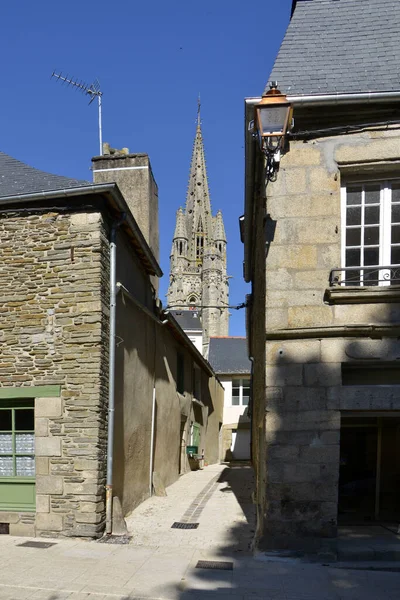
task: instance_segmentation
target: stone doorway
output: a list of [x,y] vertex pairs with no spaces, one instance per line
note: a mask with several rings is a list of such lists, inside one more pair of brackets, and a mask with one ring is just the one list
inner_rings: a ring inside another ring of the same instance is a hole
[[338,512],[338,524],[360,524],[381,522],[397,527],[400,522],[400,415],[396,413],[364,413],[342,414],[341,432]]

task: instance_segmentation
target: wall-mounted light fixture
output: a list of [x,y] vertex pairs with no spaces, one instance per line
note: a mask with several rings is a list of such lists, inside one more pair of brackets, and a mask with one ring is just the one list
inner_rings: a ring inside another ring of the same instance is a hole
[[264,95],[259,103],[255,105],[255,122],[256,134],[258,138],[261,149],[267,157],[267,175],[270,180],[276,173],[280,160],[280,153],[283,146],[285,137],[292,120],[293,110],[292,104],[288,101],[286,95],[282,94],[277,88],[277,82],[271,82],[269,91]]

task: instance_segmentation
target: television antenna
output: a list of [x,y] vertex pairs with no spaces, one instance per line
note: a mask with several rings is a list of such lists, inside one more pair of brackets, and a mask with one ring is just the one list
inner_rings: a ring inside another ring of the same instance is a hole
[[54,71],[51,76],[65,84],[81,91],[90,97],[89,106],[97,96],[98,102],[98,120],[99,134],[100,156],[103,152],[102,143],[102,93],[98,79],[95,79],[92,84],[88,85],[82,81],[77,80],[68,76],[69,75],[63,76],[61,72],[59,74]]

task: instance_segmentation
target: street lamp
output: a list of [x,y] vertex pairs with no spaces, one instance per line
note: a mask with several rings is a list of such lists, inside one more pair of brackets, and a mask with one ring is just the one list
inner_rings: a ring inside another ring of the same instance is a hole
[[290,102],[288,102],[286,95],[282,94],[277,88],[277,82],[271,82],[269,91],[264,95],[259,103],[255,105],[255,122],[256,132],[262,152],[267,156],[267,169],[272,176],[276,171],[280,160],[280,154],[287,131],[291,123],[293,112],[293,108]]

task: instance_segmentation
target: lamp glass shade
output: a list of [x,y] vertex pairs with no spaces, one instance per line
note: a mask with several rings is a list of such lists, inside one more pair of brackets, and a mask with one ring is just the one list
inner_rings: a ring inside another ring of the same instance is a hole
[[287,124],[289,105],[285,104],[286,105],[266,105],[257,107],[257,113],[258,111],[260,132],[261,137],[275,135],[284,135]]

